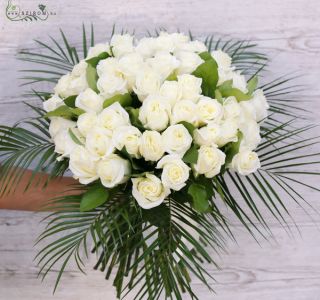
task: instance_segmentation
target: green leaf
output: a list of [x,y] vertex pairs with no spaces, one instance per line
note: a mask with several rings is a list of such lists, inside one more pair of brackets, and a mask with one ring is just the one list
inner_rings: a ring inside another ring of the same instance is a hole
[[215,99],[217,99],[217,101],[221,104],[223,104],[223,98],[221,93],[217,88],[215,91]]
[[88,63],[86,71],[86,76],[87,82],[89,87],[96,92],[99,92],[97,85],[98,75],[95,67]]
[[84,145],[74,133],[72,129],[73,128],[69,128],[68,132],[71,138],[76,144],[84,146],[82,145]]
[[49,112],[45,114],[45,117],[63,117],[69,119],[71,119],[73,116],[74,115],[71,108],[65,105],[62,105],[54,110]]
[[157,227],[162,227],[166,228],[170,222],[170,217],[171,219],[170,213],[170,209],[164,204],[162,204],[158,206],[150,209],[143,209],[142,212],[143,219],[153,225]]
[[110,54],[106,52],[103,52],[101,53],[97,56],[86,60],[87,64],[88,64],[94,67],[94,68],[98,65],[99,61],[107,58],[110,57]]
[[123,147],[120,151],[120,153],[123,157],[124,158],[130,161],[132,168],[132,169],[140,171],[145,169],[143,167],[141,164],[142,161],[134,158],[127,152],[126,147]]
[[197,69],[192,73],[195,77],[202,78],[202,84],[201,86],[203,95],[214,98],[215,94],[215,90],[218,82],[219,77],[218,76],[218,66],[216,62],[213,58],[207,60],[203,63],[197,67]]
[[248,93],[246,94],[251,95],[252,95],[256,88],[257,88],[258,82],[258,77],[257,75],[253,77],[248,81],[247,85]]
[[103,108],[105,108],[111,105],[116,102],[119,102],[122,107],[124,107],[131,106],[132,102],[132,98],[129,92],[125,94],[119,94],[114,96],[110,98],[105,100],[103,104]]
[[206,52],[199,53],[200,58],[204,60],[205,61],[212,59],[213,59],[213,58],[210,52],[204,51]]
[[71,109],[72,113],[76,116],[79,116],[84,113],[86,112],[82,109],[80,108],[73,108]]
[[75,108],[75,102],[77,95],[73,95],[71,96],[70,96],[65,99],[64,98],[64,102],[68,107]]
[[105,203],[108,199],[109,198],[109,194],[108,190],[104,187],[100,186],[93,186],[93,187],[83,194],[80,205],[80,211],[83,212],[89,211],[94,209],[99,206],[100,206]]
[[236,142],[231,142],[226,145],[224,149],[224,151],[226,155],[225,166],[228,166],[231,162],[233,158],[239,151],[240,146],[243,136],[242,132],[239,129],[238,131],[238,135],[237,133],[238,139]]
[[126,107],[126,111],[128,112],[131,124],[136,127],[142,131],[146,130],[145,129],[143,125],[139,119],[139,108]]
[[193,136],[193,133],[196,128],[193,124],[190,123],[185,121],[182,121],[178,123],[181,124],[188,130],[188,131],[191,136]]
[[186,163],[194,164],[197,163],[198,157],[198,150],[196,145],[194,144],[193,144],[188,151],[187,151],[183,157],[183,161]]
[[72,108],[65,105],[64,105],[57,108],[56,109],[45,114],[44,117],[62,117],[67,119],[71,119],[80,115],[84,113],[85,111],[79,108]]
[[234,88],[232,86],[232,80],[229,80],[225,82],[220,86],[218,88],[220,92],[223,97],[228,97],[232,96],[236,98],[238,102],[243,101],[249,100],[252,98],[251,95],[248,95],[239,90],[240,89]]
[[197,211],[200,213],[202,213],[207,212],[207,211],[209,208],[209,201],[206,189],[206,187],[202,185],[195,183],[194,183],[190,185],[188,189],[188,194],[191,195],[192,199],[193,199],[192,203],[192,207]]
[[176,72],[172,72],[166,79],[166,81],[177,81],[177,76]]
[[96,92],[100,92],[99,91],[97,87],[98,73],[97,75],[96,67],[100,60],[106,59],[107,58],[111,56],[106,52],[103,52],[97,56],[89,59],[87,60],[86,61],[88,65],[87,66],[86,73],[86,77],[89,87]]

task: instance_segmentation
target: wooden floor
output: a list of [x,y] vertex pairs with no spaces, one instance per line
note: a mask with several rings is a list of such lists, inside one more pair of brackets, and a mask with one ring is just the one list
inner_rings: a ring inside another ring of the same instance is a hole
[[[246,38],[259,42],[262,48],[270,54],[273,60],[268,77],[292,73],[304,75],[299,81],[307,87],[298,99],[310,101],[304,105],[316,113],[315,122],[320,115],[320,4],[319,0],[270,0],[266,1],[250,0],[121,0],[114,1],[108,0],[79,1],[73,0],[41,1],[47,8],[56,12],[56,16],[51,16],[46,22],[12,22],[5,18],[5,9],[7,2],[3,0],[0,5],[0,124],[12,124],[29,114],[20,101],[24,100],[21,95],[25,88],[19,87],[18,70],[27,67],[16,60],[15,55],[18,49],[34,47],[33,39],[48,40],[48,34],[56,36],[58,27],[64,28],[73,41],[80,41],[80,31],[82,22],[95,24],[97,35],[100,39],[109,36],[113,24],[130,29],[136,29],[137,34],[142,34],[146,30],[161,26],[171,30],[178,28],[182,30],[191,29],[195,34],[204,35],[211,33],[218,33],[238,38]],[[211,294],[195,280],[193,285],[201,300],[320,300],[320,216],[312,211],[309,217],[296,205],[286,199],[292,215],[297,222],[301,235],[295,231],[293,236],[288,235],[272,218],[268,218],[277,241],[270,242],[262,241],[260,247],[236,221],[233,226],[238,238],[238,244],[230,242],[229,253],[217,258],[222,270],[218,271],[211,266],[207,267],[218,280],[211,283],[217,294]],[[32,261],[36,251],[33,247],[34,240],[42,227],[39,222],[43,215],[27,212],[0,211],[0,300],[29,300],[33,299],[78,300],[86,300],[115,299],[112,285],[104,280],[103,274],[92,270],[94,259],[88,262],[88,275],[84,276],[72,268],[64,275],[62,285],[53,298],[52,292],[55,273],[42,284],[36,277],[37,269]],[[319,194],[308,191],[303,191],[306,198],[320,211]],[[34,7],[39,4],[39,0],[16,0],[21,6]]]

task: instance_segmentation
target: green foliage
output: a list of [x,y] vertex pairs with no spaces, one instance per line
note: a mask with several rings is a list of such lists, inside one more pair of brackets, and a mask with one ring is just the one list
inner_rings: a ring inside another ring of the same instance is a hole
[[76,107],[75,104],[76,99],[77,95],[74,95],[70,96],[64,99],[64,103],[69,107],[74,108]]
[[203,95],[214,98],[215,94],[215,90],[218,82],[219,77],[218,76],[218,66],[216,62],[212,57],[208,59],[207,55],[211,55],[210,54],[204,55],[203,56],[207,58],[202,64],[198,66],[196,70],[192,73],[193,75],[202,79],[202,84],[201,86]]
[[254,76],[248,81],[247,86],[248,91],[248,95],[252,95],[255,90],[256,90],[258,83],[258,76],[254,75],[256,76]]
[[70,136],[74,143],[78,144],[79,145],[84,145],[84,144],[74,133],[72,128],[69,128],[68,132]]
[[86,79],[90,88],[96,92],[100,92],[99,91],[97,87],[98,76],[97,71],[95,67],[89,64],[88,65],[86,71]]
[[208,211],[209,207],[209,199],[205,186],[198,184],[193,183],[193,184],[190,185],[188,189],[188,193],[192,198],[193,199],[192,203],[192,207],[197,211],[200,213],[204,213]]
[[193,124],[190,123],[185,121],[182,121],[178,123],[181,124],[188,130],[188,131],[191,136],[193,136],[193,133],[196,128]]
[[132,102],[132,98],[129,92],[125,94],[119,94],[114,96],[110,98],[105,100],[103,104],[103,108],[105,108],[111,105],[116,102],[120,102],[119,103],[122,107],[126,107],[131,106]]
[[139,119],[139,109],[137,108],[127,107],[126,109],[129,115],[131,124],[136,127],[141,131],[143,131],[145,130],[143,125]]
[[110,57],[110,53],[109,55],[107,52],[103,52],[101,53],[97,56],[86,60],[86,62],[90,65],[94,67],[96,67],[100,61],[101,60],[108,59],[106,58]]
[[192,145],[189,149],[185,154],[183,157],[183,161],[186,163],[194,164],[197,163],[198,157],[198,149],[196,145],[194,144],[192,144]]
[[71,119],[75,118],[80,115],[84,113],[84,110],[83,110],[79,108],[72,108],[66,105],[61,105],[63,106],[60,106],[54,110],[49,112],[44,115],[45,118],[54,117],[62,117],[67,119]]
[[[16,187],[21,185],[21,181],[27,169],[33,167],[33,173],[26,185],[21,187],[27,190],[32,183],[38,186],[40,178],[35,175],[39,172],[44,172],[49,173],[48,180],[63,175],[69,165],[63,160],[57,161],[58,154],[54,152],[54,148],[48,131],[49,123],[43,117],[45,112],[41,109],[31,106],[33,105],[27,104],[38,116],[34,118],[28,119],[21,123],[13,127],[4,126],[0,126],[0,156],[1,160],[0,185],[0,197],[15,191]],[[34,181],[37,177],[39,181]]]
[[241,91],[241,90],[232,87],[232,80],[227,80],[229,81],[225,81],[222,85],[220,85],[218,89],[220,93],[223,97],[228,97],[232,96],[236,98],[238,102],[242,101],[249,100],[252,98],[251,94],[246,94]]
[[238,130],[237,138],[238,138],[236,142],[231,142],[226,145],[224,149],[224,153],[226,154],[225,166],[228,166],[231,162],[233,158],[239,151],[240,146],[243,136],[243,134]]
[[[172,193],[161,206],[150,210],[142,210],[132,197],[130,184],[122,186],[124,190],[115,191],[107,197],[103,195],[87,197],[86,193],[52,199],[49,208],[54,211],[49,217],[47,228],[39,238],[39,243],[46,243],[37,256],[43,278],[56,266],[60,268],[57,276],[56,289],[63,273],[72,259],[82,272],[84,264],[83,253],[87,257],[91,248],[98,258],[95,269],[100,269],[108,280],[112,275],[118,298],[125,297],[130,291],[135,290],[135,299],[183,299],[183,293],[189,294],[192,299],[198,299],[191,288],[190,279],[191,274],[211,290],[210,277],[203,263],[215,263],[212,253],[223,250],[226,237],[236,239],[220,207],[224,205],[255,239],[258,234],[267,239],[272,233],[262,212],[263,207],[288,231],[287,220],[293,221],[288,208],[288,202],[293,201],[305,210],[312,208],[299,187],[319,192],[320,188],[309,183],[308,176],[318,176],[319,153],[312,148],[319,143],[319,137],[314,135],[308,136],[314,126],[294,126],[298,118],[307,111],[293,98],[301,88],[293,82],[293,77],[282,76],[259,86],[256,78],[262,74],[268,62],[267,57],[250,41],[224,40],[210,35],[204,40],[209,52],[199,54],[205,61],[197,70],[196,75],[203,79],[203,92],[221,102],[223,97],[234,96],[240,101],[249,99],[256,88],[262,88],[270,104],[270,117],[261,125],[262,141],[257,150],[262,166],[255,174],[245,177],[226,170],[211,180],[200,176],[189,186],[178,192]],[[0,156],[3,160],[0,174],[2,195],[18,185],[24,170],[15,167],[28,168],[35,162],[34,172],[43,171],[50,173],[49,179],[63,174],[68,166],[68,160],[58,160],[48,132],[49,120],[43,118],[45,111],[32,107],[38,116],[12,128],[0,126]],[[82,50],[75,49],[61,30],[62,43],[50,37],[52,44],[35,41],[42,48],[40,52],[23,50],[19,54],[20,59],[40,66],[29,70],[23,70],[27,84],[39,82],[55,83],[64,74],[71,71],[74,64],[79,62],[79,53],[88,54],[88,45],[94,46],[94,33],[92,25],[89,39],[84,25],[82,31]],[[214,92],[218,78],[216,64],[209,53],[220,48],[229,54],[236,69],[250,77],[247,95],[232,87],[228,82]],[[131,123],[142,131],[144,130],[138,118],[139,109],[135,108],[126,108],[130,116]],[[194,144],[182,159],[189,163],[196,163],[198,154],[197,148]],[[239,146],[238,142],[226,145],[227,165]],[[65,100],[69,117],[76,117],[81,111],[73,111],[73,99]],[[32,95],[43,101],[52,93],[48,91],[32,91]],[[89,211],[80,211],[83,198],[92,206]],[[95,61],[92,70],[90,87],[96,82]],[[193,128],[186,126],[189,131]]]
[[97,73],[96,66],[98,65],[99,61],[107,58],[111,56],[106,52],[103,52],[97,56],[89,59],[87,60],[86,61],[88,65],[87,66],[86,73],[86,77],[88,84],[89,87],[96,92],[100,92],[99,91],[97,87],[98,74]]
[[96,186],[97,185],[93,185],[88,191],[83,194],[81,199],[80,206],[80,211],[83,212],[90,211],[94,209],[99,206],[103,205],[109,198],[109,194],[108,190],[104,187],[100,185]]

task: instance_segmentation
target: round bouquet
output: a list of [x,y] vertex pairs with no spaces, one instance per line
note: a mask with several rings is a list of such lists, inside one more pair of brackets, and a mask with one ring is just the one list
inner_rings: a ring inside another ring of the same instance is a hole
[[[80,185],[73,187],[74,193],[51,200],[49,208],[54,210],[47,227],[38,241],[55,238],[39,252],[38,257],[43,276],[61,261],[57,284],[69,260],[73,258],[81,271],[84,265],[83,260],[91,248],[98,260],[95,267],[105,272],[107,280],[112,274],[118,298],[134,290],[136,299],[158,299],[162,297],[181,299],[185,291],[194,299],[198,299],[192,290],[191,279],[194,275],[212,290],[208,280],[211,276],[204,266],[204,262],[214,263],[214,255],[208,248],[218,252],[224,248],[225,236],[235,238],[222,207],[227,206],[253,236],[266,233],[254,224],[256,220],[269,232],[257,202],[265,206],[281,224],[286,221],[283,214],[287,212],[283,199],[284,195],[298,201],[300,196],[291,184],[305,184],[289,175],[294,173],[309,174],[313,172],[300,169],[310,165],[305,156],[293,154],[296,149],[313,145],[299,136],[311,126],[295,128],[290,125],[297,109],[285,96],[291,92],[287,79],[280,78],[258,87],[258,76],[268,61],[264,55],[254,51],[254,45],[245,42],[215,41],[211,36],[203,42],[194,39],[191,34],[159,32],[155,35],[138,39],[129,34],[113,34],[109,42],[95,44],[91,32],[91,48],[87,46],[86,33],[83,29],[83,49],[84,59],[80,60],[76,48],[72,48],[62,32],[65,49],[54,39],[57,50],[39,41],[51,54],[46,55],[21,51],[21,59],[56,68],[63,72],[45,70],[55,78],[28,77],[33,81],[56,82],[53,90],[46,92],[33,91],[43,102],[43,109],[29,105],[39,115],[27,123],[32,129],[1,127],[1,152],[5,159],[2,176],[7,178],[7,185],[18,182],[19,172],[13,169],[18,166],[28,167],[38,157],[35,171],[43,170],[50,173],[49,180],[69,170]],[[290,120],[280,121],[279,116]],[[270,107],[265,97],[270,97]],[[269,110],[273,115],[267,120]]]
[[[85,185],[94,184],[88,195],[95,195],[84,200],[81,205],[81,210],[91,210],[107,201],[107,195],[112,189],[124,191],[127,195],[127,201],[135,201],[144,209],[151,209],[174,197],[174,193],[192,196],[192,200],[184,205],[190,205],[198,211],[203,212],[210,210],[209,199],[206,188],[211,189],[210,180],[230,168],[242,175],[247,175],[257,170],[260,166],[258,155],[254,152],[260,141],[260,130],[258,122],[266,118],[268,105],[262,90],[256,90],[256,76],[247,83],[244,76],[231,65],[232,59],[228,54],[220,50],[209,52],[205,44],[198,41],[190,41],[188,37],[179,33],[172,34],[161,32],[158,38],[144,38],[139,41],[134,41],[134,37],[128,34],[120,35],[113,35],[110,44],[99,44],[89,49],[86,59],[75,65],[71,72],[61,77],[54,89],[54,95],[44,102],[44,108],[51,121],[49,131],[55,145],[55,152],[61,155],[58,159],[69,159],[69,169],[80,183]],[[99,191],[104,196],[98,199],[95,194]],[[203,185],[203,180],[209,183]]]

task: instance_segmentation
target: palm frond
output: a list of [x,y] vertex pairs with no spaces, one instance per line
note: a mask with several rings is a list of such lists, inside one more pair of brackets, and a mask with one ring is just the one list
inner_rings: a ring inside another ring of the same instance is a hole
[[[50,208],[56,211],[49,218],[49,222],[46,229],[38,239],[38,244],[48,239],[53,239],[38,253],[37,258],[43,279],[56,264],[60,266],[55,287],[55,290],[68,263],[71,259],[75,261],[80,270],[84,269],[83,255],[88,256],[91,244],[99,260],[94,268],[106,273],[106,279],[110,278],[113,270],[115,270],[113,283],[117,291],[117,297],[126,296],[132,289],[137,288],[136,299],[142,299],[147,295],[149,299],[160,299],[162,290],[168,298],[182,299],[182,293],[187,292],[194,299],[198,299],[190,287],[190,279],[188,270],[198,278],[211,290],[211,286],[206,282],[210,275],[203,265],[203,262],[216,264],[205,248],[209,245],[218,253],[224,250],[224,240],[218,227],[213,226],[214,220],[221,221],[219,216],[213,213],[209,216],[201,215],[185,204],[181,204],[173,199],[168,199],[165,204],[148,212],[144,211],[131,199],[123,192],[119,192],[103,206],[89,212],[79,213],[80,203],[82,195],[64,196],[56,199],[51,202]],[[196,232],[202,238],[199,240],[189,232]]]
[[28,168],[33,168],[32,176],[24,189],[28,189],[35,178],[38,172],[50,173],[49,179],[63,175],[69,165],[64,161],[57,161],[58,154],[54,152],[54,146],[52,142],[48,131],[49,123],[43,117],[43,111],[29,104],[26,104],[31,108],[40,116],[26,120],[13,127],[4,126],[0,126],[0,157],[2,160],[0,176],[0,196],[13,192],[20,182],[23,176]]

